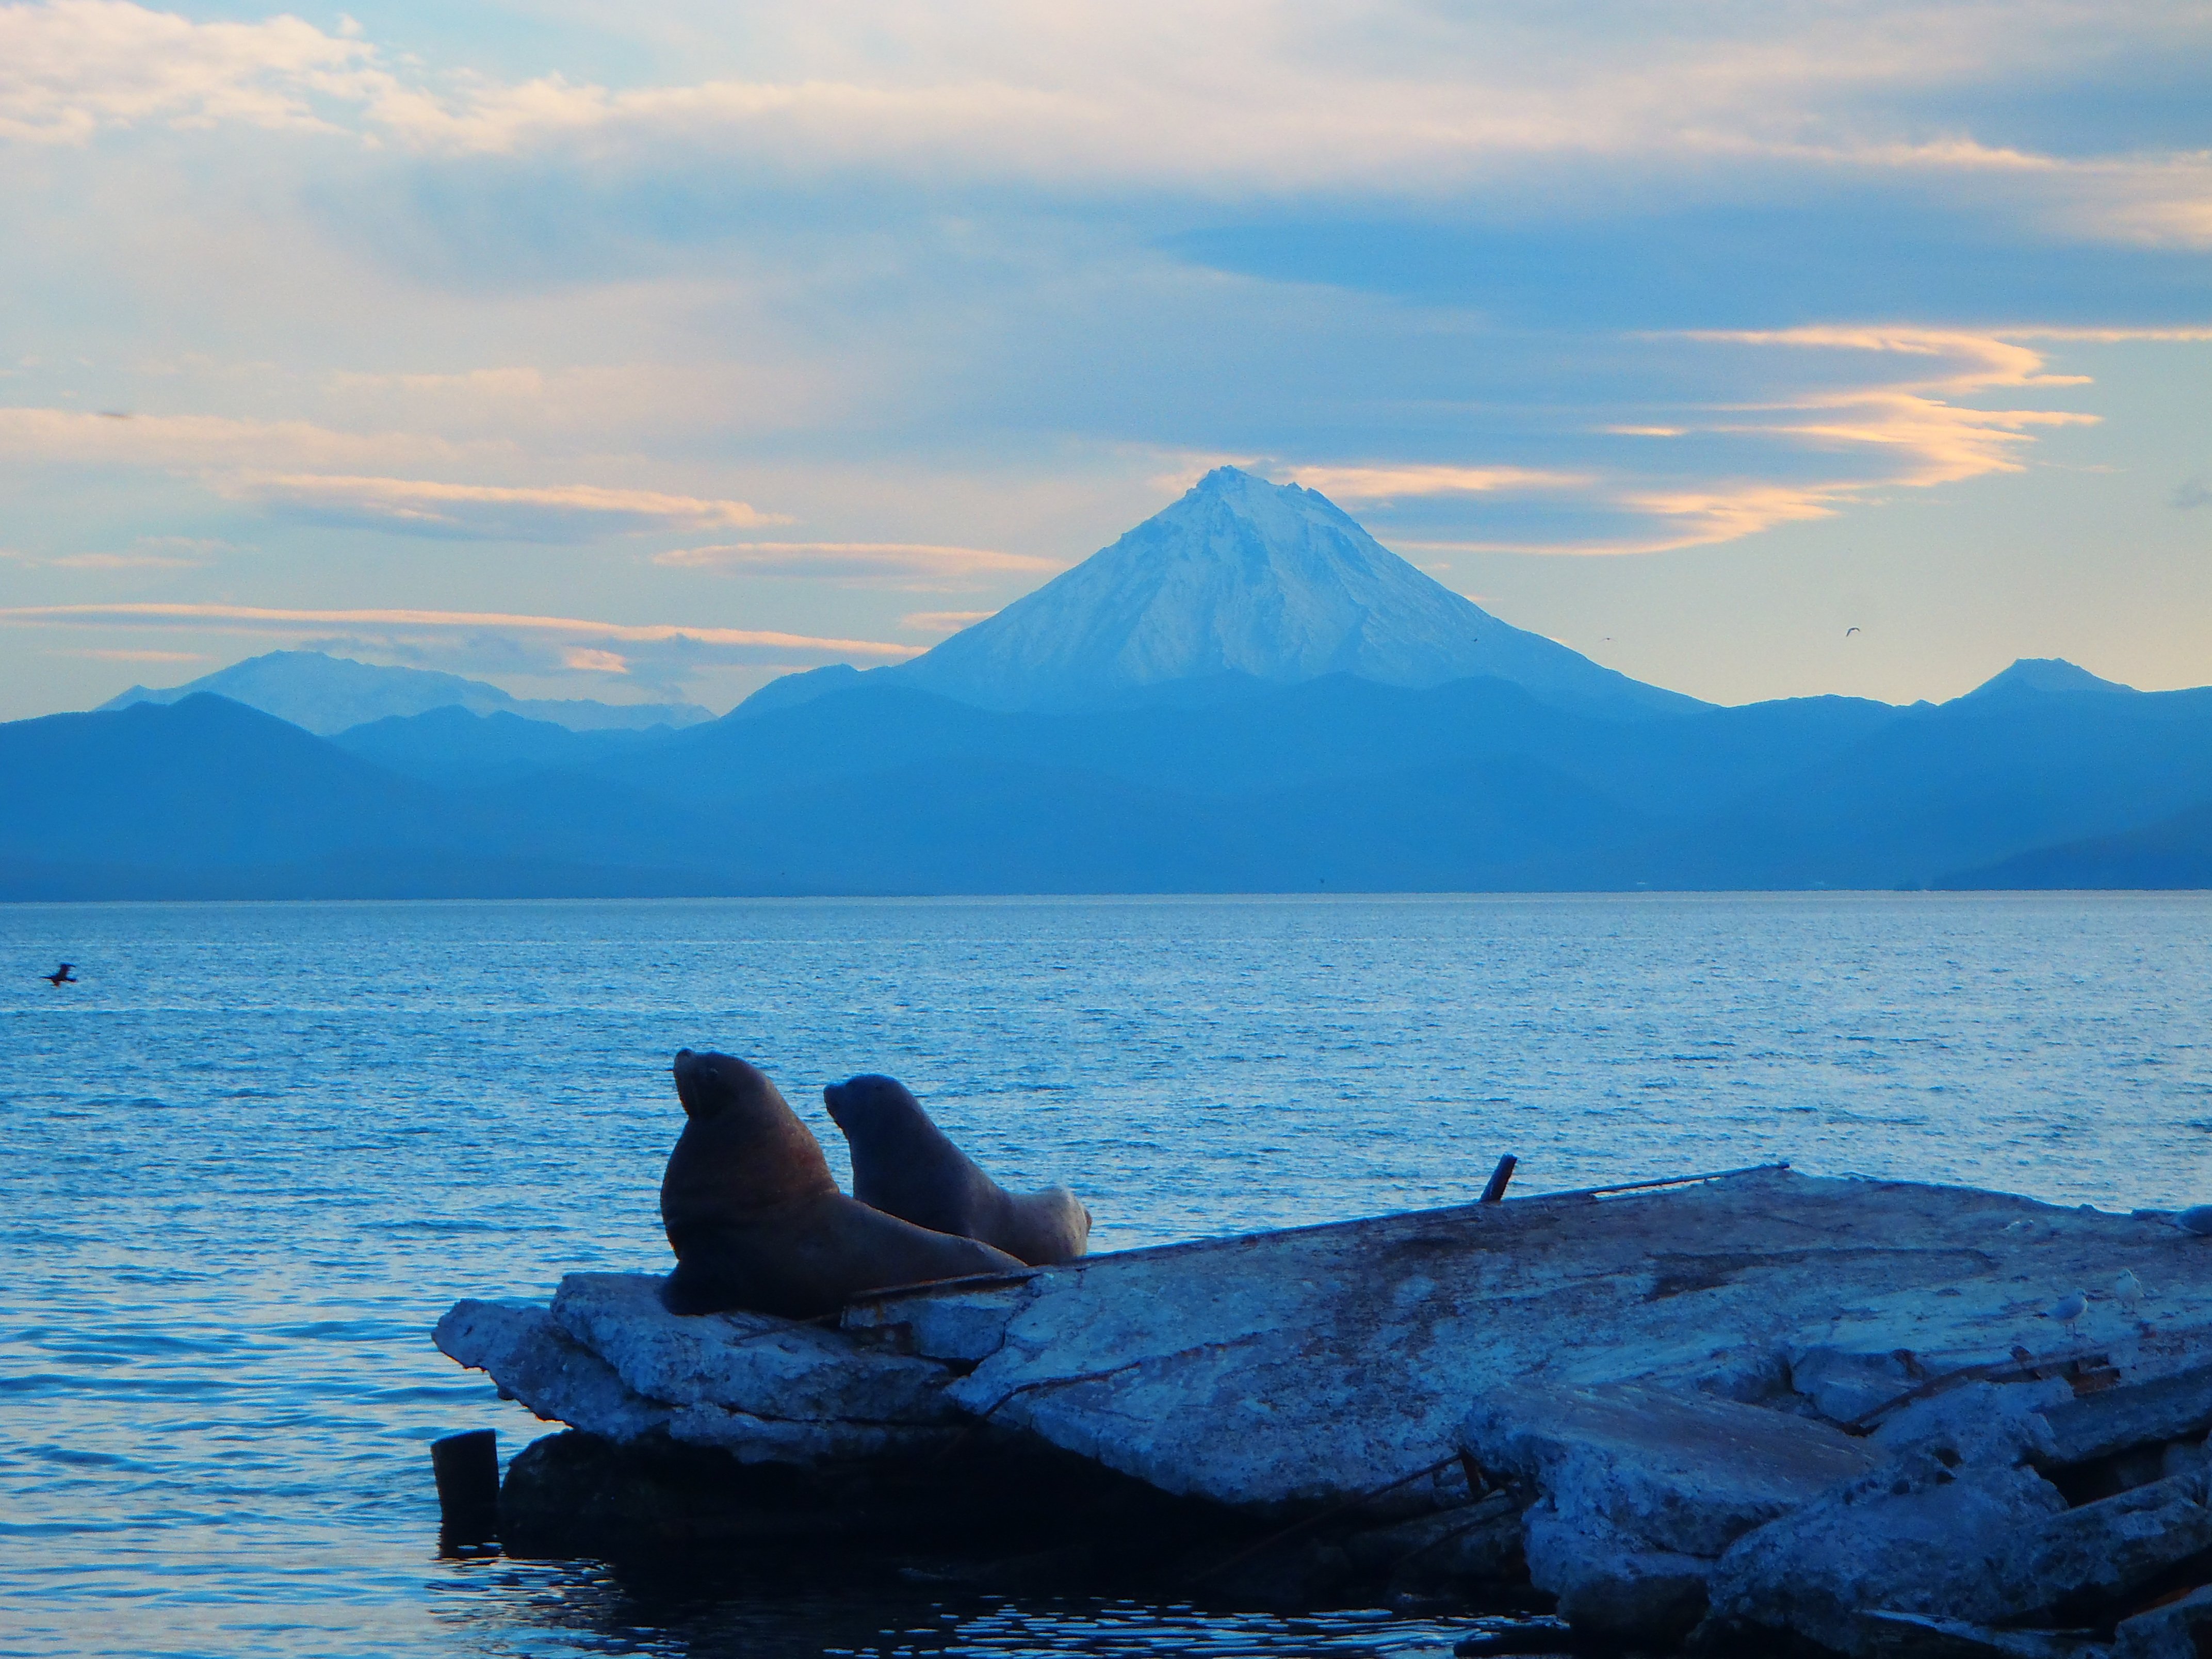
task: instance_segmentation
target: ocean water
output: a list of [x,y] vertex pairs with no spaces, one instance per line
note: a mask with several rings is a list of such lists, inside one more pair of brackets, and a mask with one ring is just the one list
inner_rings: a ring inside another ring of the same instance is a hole
[[[721,1047],[763,1063],[843,1166],[819,1087],[861,1069],[904,1077],[951,1133],[1009,1186],[1068,1178],[1096,1212],[1099,1249],[1468,1200],[1504,1151],[1522,1158],[1518,1190],[1565,1188],[1790,1158],[1799,1168],[1969,1182],[2121,1209],[2212,1200],[2212,896],[2060,895],[101,906],[0,906],[0,1652],[31,1654],[1441,1654],[1468,1626],[1367,1612],[1304,1621],[1169,1607],[775,1586],[657,1587],[581,1565],[439,1559],[427,1441],[459,1428],[496,1427],[507,1455],[546,1428],[430,1346],[430,1325],[459,1296],[544,1296],[564,1270],[665,1267],[654,1204],[661,1164],[682,1121],[665,1068],[678,1046]],[[54,989],[36,978],[65,958],[82,982]]]

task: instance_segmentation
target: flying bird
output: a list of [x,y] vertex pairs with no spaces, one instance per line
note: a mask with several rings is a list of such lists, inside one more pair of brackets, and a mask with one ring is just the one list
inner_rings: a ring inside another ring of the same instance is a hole
[[1862,631],[1860,628],[1856,626],[1847,627],[1845,638]]
[[73,965],[65,962],[61,963],[53,973],[43,976],[49,983],[58,987],[64,983],[74,983],[78,982],[72,971]]

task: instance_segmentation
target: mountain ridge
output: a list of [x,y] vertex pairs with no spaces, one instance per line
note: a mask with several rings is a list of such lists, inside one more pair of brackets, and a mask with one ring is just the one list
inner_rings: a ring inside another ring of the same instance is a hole
[[879,673],[988,708],[1048,709],[1093,706],[1148,686],[1234,674],[1278,684],[1343,672],[1393,685],[1423,687],[1480,675],[1510,679],[1555,702],[1637,714],[1682,714],[1710,705],[1604,668],[1557,642],[1506,623],[1389,550],[1328,498],[1294,483],[1276,485],[1227,465],[1207,473],[1179,500],[1048,583],[914,659]]
[[[2140,831],[2185,852],[2212,811],[2212,691],[2000,698],[1898,708],[1840,698],[1790,700],[1654,722],[1562,709],[1490,677],[1409,690],[1339,674],[1221,703],[1079,712],[993,712],[879,678],[791,708],[668,734],[652,747],[532,772],[420,782],[263,713],[213,696],[0,725],[0,771],[18,787],[0,802],[0,896],[579,896],[1024,892],[1740,890],[1929,887],[2030,853]],[[2106,860],[2107,884],[2158,861]]]
[[637,729],[659,725],[684,726],[713,719],[710,710],[690,704],[609,704],[589,700],[518,699],[498,686],[437,671],[372,665],[311,651],[278,651],[250,658],[177,687],[155,690],[137,684],[92,711],[106,712],[141,703],[173,703],[193,695],[213,694],[261,710],[324,737],[383,718],[415,716],[449,706],[476,714],[505,713],[580,730]]

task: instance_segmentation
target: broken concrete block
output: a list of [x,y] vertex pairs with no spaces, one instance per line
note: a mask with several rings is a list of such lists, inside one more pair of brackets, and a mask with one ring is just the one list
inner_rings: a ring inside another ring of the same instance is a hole
[[1879,1652],[1880,1641],[1857,1615],[1863,1610],[1884,1609],[1983,1623],[1996,1623],[2020,1611],[2003,1559],[2016,1534],[2066,1510],[2062,1494],[2031,1468],[1963,1466],[1954,1470],[1934,1453],[1915,1451],[1740,1538],[1716,1565],[1709,1578],[1710,1609],[1698,1638],[1713,1645],[1793,1635],[1853,1656]]
[[[483,1370],[541,1418],[562,1422],[618,1446],[660,1440],[721,1448],[741,1462],[818,1467],[942,1448],[960,1434],[933,1387],[924,1388],[909,1369],[928,1364],[872,1352],[862,1358],[817,1348],[809,1339],[838,1337],[763,1316],[711,1316],[688,1319],[668,1314],[659,1304],[656,1279],[634,1275],[574,1275],[574,1290],[560,1305],[568,1325],[544,1309],[465,1300],[449,1311],[433,1334],[439,1348],[462,1364]],[[910,1413],[907,1417],[840,1416],[832,1409],[841,1404]],[[579,1340],[578,1332],[608,1348],[611,1358]]]
[[2116,1629],[2112,1659],[2201,1659],[2212,1650],[2212,1585],[2207,1585],[2161,1606],[2120,1621]]
[[2049,1462],[2056,1457],[2057,1444],[2045,1412],[2053,1402],[2070,1399],[2070,1389],[2062,1381],[1996,1385],[1984,1382],[1966,1384],[1903,1407],[1871,1437],[1873,1443],[1892,1456],[1926,1451],[1960,1462],[2010,1468],[2029,1462]]
[[1788,1360],[1792,1390],[1811,1401],[1819,1414],[1834,1423],[1852,1423],[1906,1395],[1926,1379],[1926,1370],[1909,1350],[1855,1352],[1820,1345],[1790,1352]]
[[1578,1636],[1605,1642],[1671,1644],[1696,1626],[1707,1607],[1707,1576],[1713,1564],[1711,1559],[1651,1548],[1585,1517],[1569,1520],[1542,1504],[1529,1512],[1524,1524],[1524,1547],[1530,1582],[1556,1596],[1558,1613]]
[[[2099,1368],[2071,1367],[2077,1385],[2205,1362],[2212,1349],[2212,1251],[2159,1222],[2045,1206],[2018,1197],[1899,1182],[1815,1180],[1771,1170],[1660,1190],[1522,1199],[1089,1257],[1023,1274],[878,1293],[845,1310],[841,1329],[738,1316],[670,1316],[647,1275],[574,1279],[548,1310],[465,1303],[440,1326],[440,1344],[541,1413],[605,1437],[617,1464],[708,1468],[757,1492],[838,1492],[817,1516],[826,1537],[878,1511],[890,1485],[923,1480],[915,1452],[958,1443],[963,1466],[989,1441],[1000,1492],[1062,1488],[1071,1469],[1178,1503],[1216,1560],[1220,1534],[1328,1522],[1261,1561],[1285,1583],[1310,1556],[1315,1597],[1343,1559],[1345,1594],[1371,1594],[1350,1540],[1407,1525],[1407,1546],[1517,1574],[1522,1552],[1438,1518],[1470,1502],[1455,1450],[1468,1402],[1570,1398],[1583,1437],[1540,1454],[1532,1425],[1514,1429],[1548,1486],[1520,1529],[1584,1620],[1679,1621],[1715,1552],[1747,1620],[1856,1601],[1878,1607],[1899,1585],[1921,1595],[1899,1612],[1972,1624],[2017,1611],[1996,1603],[2021,1577],[2104,1594],[2063,1528],[2027,1550],[2009,1580],[1996,1559],[2065,1498],[2098,1499],[2189,1465],[2187,1386],[2100,1406],[2086,1396],[2051,1450],[2034,1441],[2034,1389],[1902,1401],[1966,1370],[2022,1370],[2027,1349],[2094,1340],[2042,1317],[2054,1286],[2110,1283],[2123,1271],[2160,1288],[2124,1331],[2097,1332]],[[1782,1480],[1764,1440],[1782,1435],[1801,1453],[1831,1431],[1796,1411],[1809,1403],[1844,1419],[1890,1407],[1883,1446],[1829,1437],[1850,1458],[1902,1449],[1896,1474],[1860,1495],[1866,1540],[1804,1531],[1792,1568],[1815,1582],[1785,1594],[1759,1572],[1753,1541],[1805,1515],[1784,1512],[1824,1471]],[[2145,1432],[2184,1428],[2087,1467],[2051,1462],[2075,1449]],[[2062,1494],[2028,1469],[1985,1468],[2026,1454],[2052,1471]],[[1642,1414],[1672,1425],[1640,1443],[1620,1423]],[[2113,1528],[2125,1557],[2127,1510],[2070,1525]]]
[[1768,1408],[1625,1382],[1575,1390],[1523,1386],[1480,1401],[1459,1425],[1459,1447],[1485,1470],[1530,1481],[1562,1518],[1600,1520],[1642,1547],[1716,1559],[1741,1534],[1870,1469],[1877,1460],[1866,1446],[1822,1423]]
[[434,1329],[433,1340],[440,1350],[462,1365],[488,1371],[505,1395],[516,1399],[541,1419],[585,1426],[612,1441],[623,1442],[667,1431],[671,1413],[666,1404],[640,1397],[604,1360],[563,1334],[544,1307],[468,1299],[455,1304]]
[[2055,1440],[2051,1461],[2063,1464],[2085,1462],[2148,1443],[2185,1438],[2201,1438],[2212,1425],[2212,1366],[2198,1366],[2144,1382],[2127,1383],[2054,1404],[2046,1413]]
[[2063,1623],[2108,1615],[2127,1595],[2154,1582],[2166,1570],[2212,1550],[2212,1507],[2207,1507],[2205,1480],[2199,1474],[2164,1480],[2056,1514],[2024,1528],[2009,1542],[1998,1565],[2014,1615],[2043,1614]]
[[1913,1452],[1887,1468],[1742,1539],[1712,1572],[1707,1636],[1791,1633],[1850,1655],[1875,1655],[1890,1638],[1854,1613],[1878,1610],[1990,1625],[2069,1626],[2104,1618],[2169,1569],[2212,1550],[2212,1516],[2201,1477],[2180,1477],[2073,1509],[2030,1468],[1946,1467],[1939,1453]]
[[1613,1638],[1680,1636],[1705,1612],[1705,1572],[1736,1538],[1870,1469],[1876,1458],[1865,1446],[1824,1424],[1768,1408],[1638,1385],[1618,1384],[1571,1390],[1528,1387],[1500,1392],[1480,1402],[1460,1425],[1460,1448],[1485,1470],[1526,1484],[1538,1494],[1527,1518],[1526,1552],[1531,1583],[1558,1595],[1561,1615],[1579,1632]]
[[2185,1474],[2212,1473],[2212,1449],[2203,1440],[2187,1439],[2167,1443],[2160,1451],[2160,1478]]
[[890,1340],[900,1351],[969,1368],[996,1352],[1005,1341],[1009,1320],[1033,1293],[1030,1279],[1016,1279],[963,1287],[962,1293],[952,1296],[919,1294],[910,1289],[869,1293],[844,1310],[840,1324],[844,1331]]
[[550,1308],[551,1319],[566,1334],[606,1361],[629,1387],[644,1397],[677,1407],[713,1407],[775,1419],[863,1424],[946,1424],[961,1417],[943,1394],[952,1375],[939,1364],[864,1346],[840,1331],[766,1315],[738,1312],[683,1316],[669,1312],[659,1297],[659,1279],[640,1274],[575,1273],[564,1277]]

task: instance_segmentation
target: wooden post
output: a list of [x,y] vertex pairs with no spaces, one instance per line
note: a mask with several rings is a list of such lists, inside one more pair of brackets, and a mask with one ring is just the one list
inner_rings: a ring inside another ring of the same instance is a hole
[[1501,1202],[1518,1160],[1510,1153],[1502,1156],[1480,1196],[1480,1202],[1486,1204]]
[[495,1542],[499,1535],[499,1467],[495,1430],[480,1430],[452,1435],[432,1441],[431,1454],[441,1510],[441,1549],[447,1553]]

